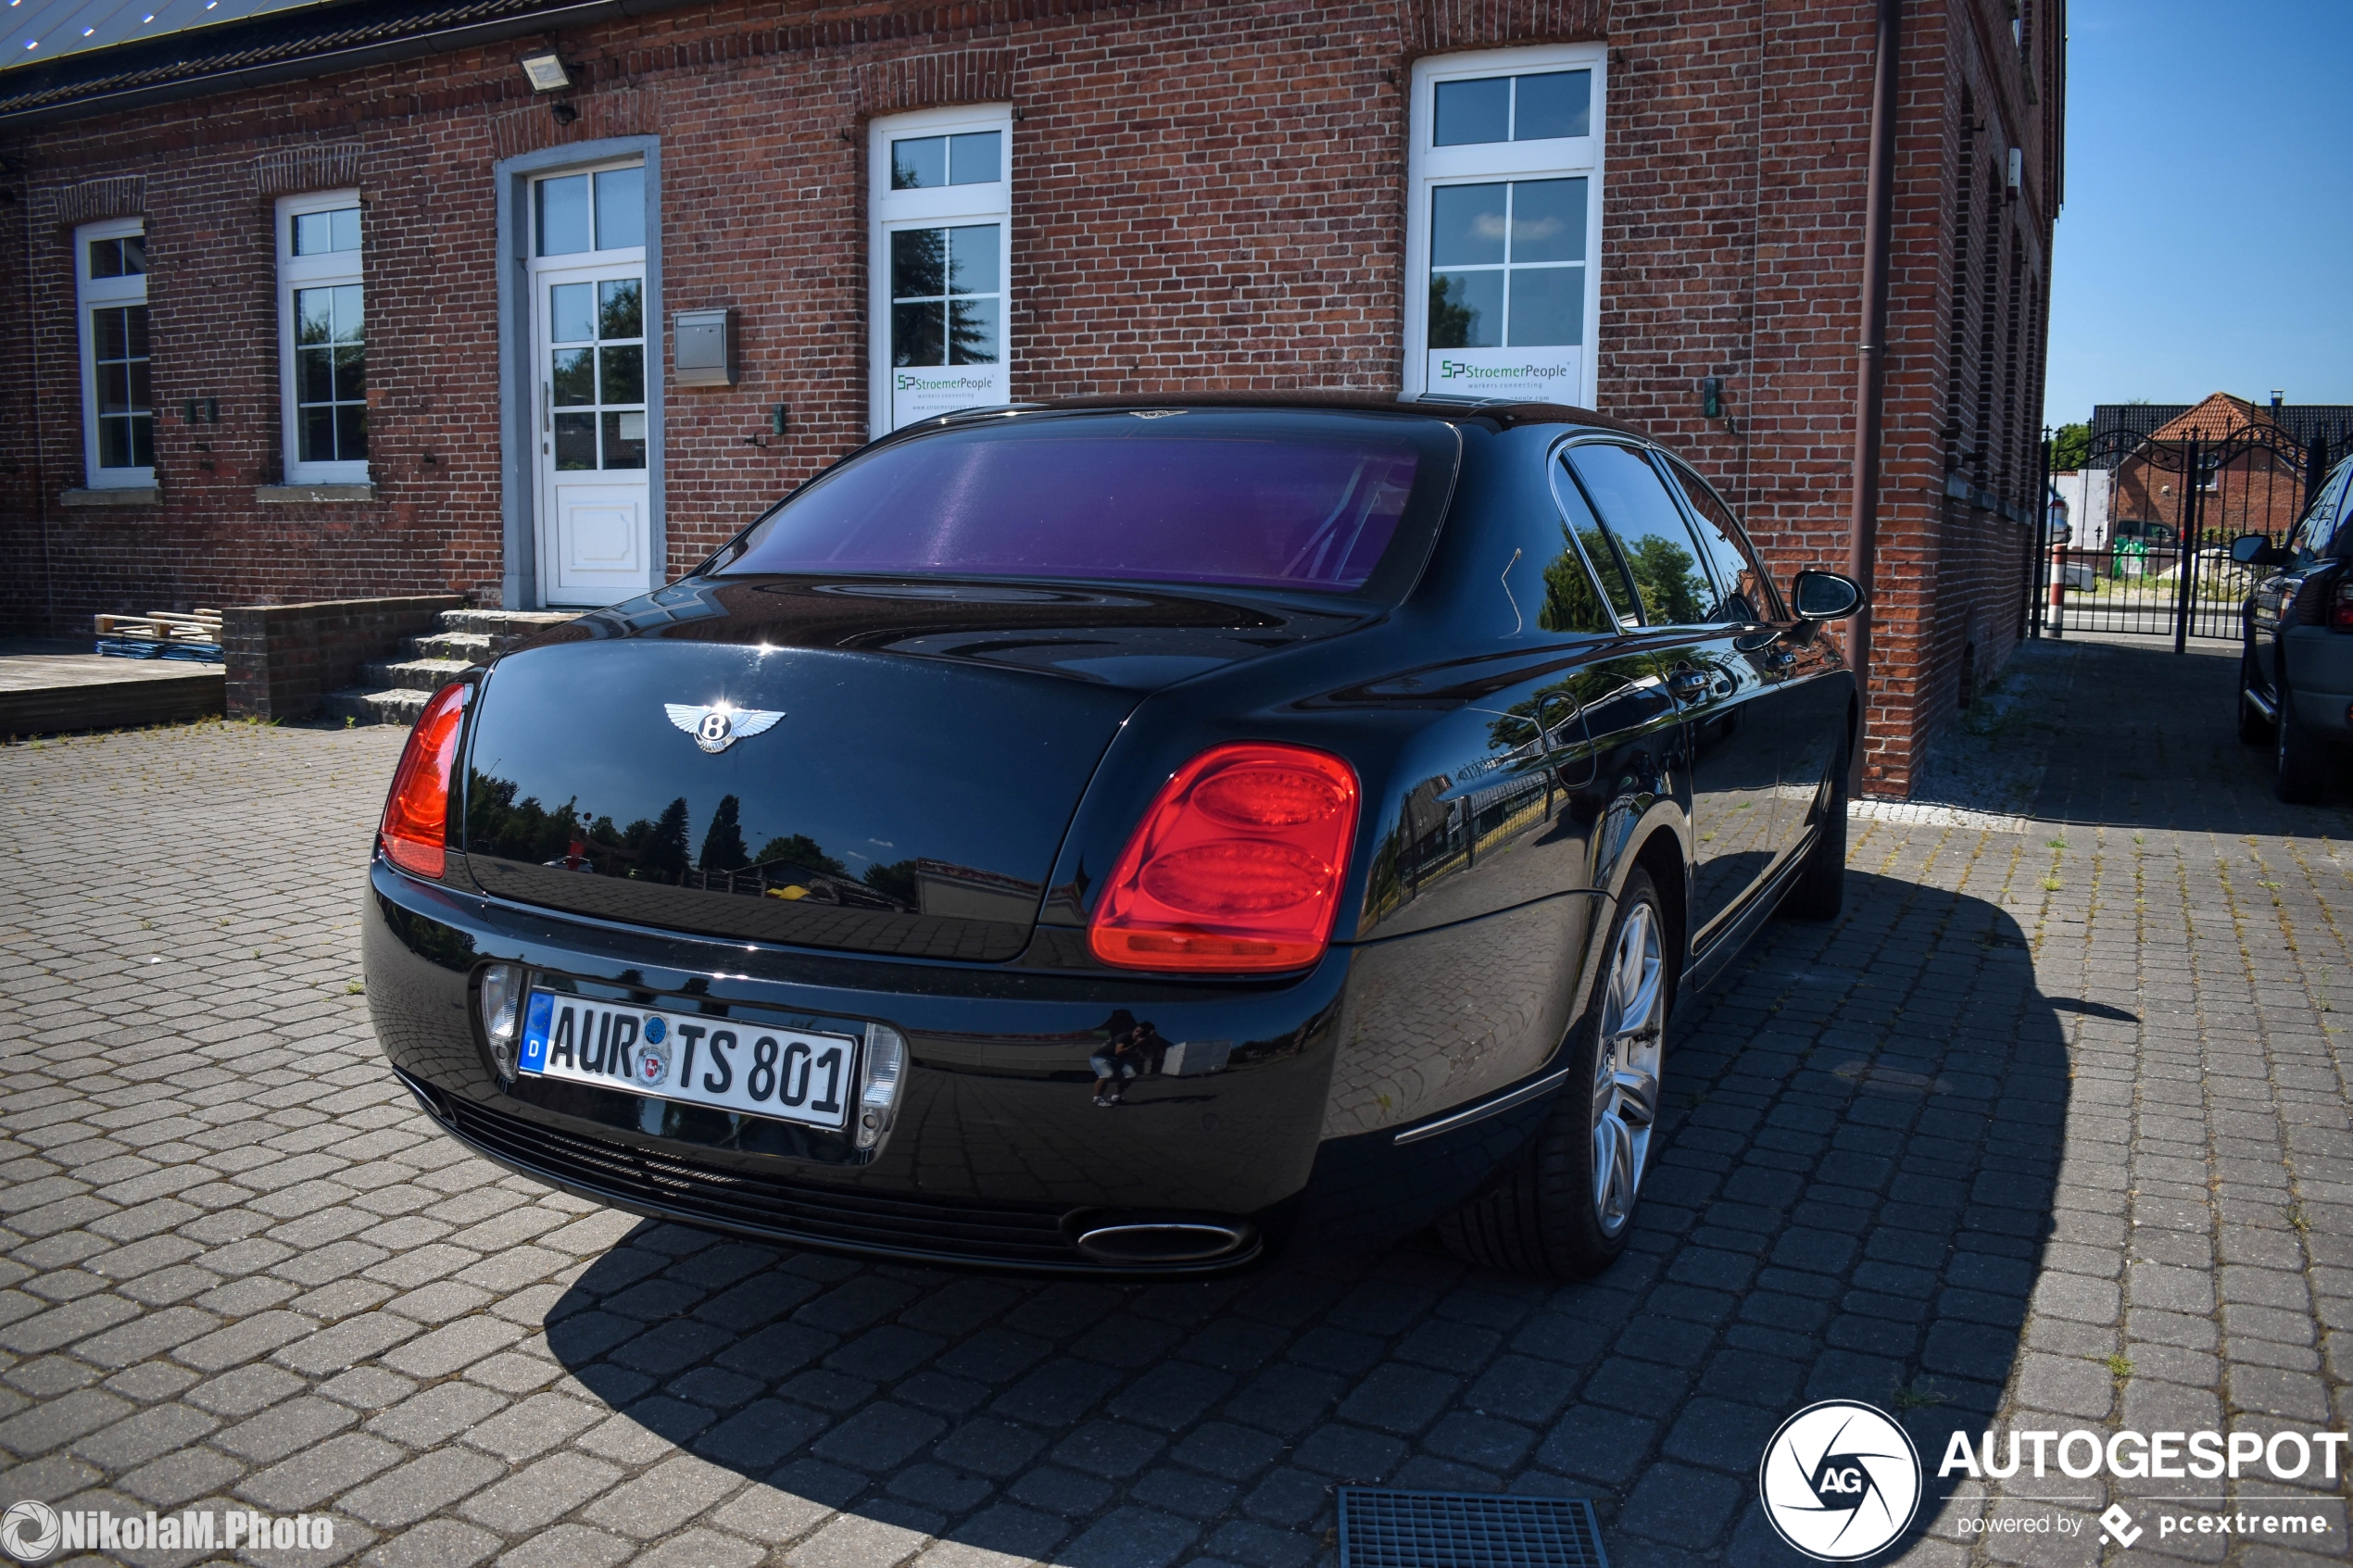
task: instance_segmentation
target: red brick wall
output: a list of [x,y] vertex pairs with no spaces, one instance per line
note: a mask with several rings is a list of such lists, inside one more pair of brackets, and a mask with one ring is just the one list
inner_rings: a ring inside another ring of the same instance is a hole
[[[1013,373],[1017,398],[1190,386],[1394,388],[1401,373],[1406,69],[1416,55],[1503,44],[1605,38],[1610,47],[1598,402],[1678,445],[1741,506],[1778,572],[1845,561],[1872,29],[1869,0],[1245,0],[825,8],[796,0],[732,0],[560,35],[583,82],[578,122],[560,129],[513,66],[520,44],[37,131],[5,149],[25,165],[30,245],[0,250],[0,624],[60,627],[109,608],[450,591],[495,603],[502,572],[492,162],[528,149],[613,134],[662,136],[664,309],[736,306],[744,375],[732,390],[670,390],[664,440],[670,571],[682,571],[772,497],[865,436],[864,119],[936,101],[1013,102]],[[1997,0],[1914,4],[1906,34],[1869,788],[1904,793],[1917,745],[1953,708],[1960,645],[1972,621],[1979,674],[1996,669],[2015,636],[2025,544],[2020,525],[1944,497],[1960,94],[1973,92],[1981,163],[2028,147],[2028,198],[2003,206],[2001,235],[2026,233],[2029,275],[2045,280],[2055,90],[2027,106]],[[261,506],[252,489],[279,478],[271,209],[257,157],[354,144],[366,209],[374,505]],[[49,190],[144,171],[164,504],[158,511],[61,511],[55,494],[80,475],[69,257]],[[2015,479],[2039,405],[2040,327],[2021,334],[2006,458]],[[1703,421],[1696,383],[1724,376],[1729,421]],[[179,424],[178,399],[219,397],[219,425]],[[774,403],[790,408],[790,434],[754,445]]]

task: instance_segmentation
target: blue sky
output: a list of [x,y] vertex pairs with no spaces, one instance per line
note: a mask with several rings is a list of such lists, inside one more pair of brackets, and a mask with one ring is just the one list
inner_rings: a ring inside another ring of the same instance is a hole
[[2297,403],[2353,403],[2353,4],[2346,0],[2070,0],[2065,199],[2057,228],[2045,420],[2054,424],[2087,419],[2094,402],[2192,402],[2218,389],[2262,400],[2276,386]]

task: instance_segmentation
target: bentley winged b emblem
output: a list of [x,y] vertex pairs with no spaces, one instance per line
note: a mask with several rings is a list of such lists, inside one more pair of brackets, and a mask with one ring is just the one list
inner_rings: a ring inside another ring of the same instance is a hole
[[711,706],[664,704],[666,714],[676,727],[691,735],[701,749],[714,755],[724,751],[737,740],[764,733],[786,716],[780,711],[741,709],[724,702]]

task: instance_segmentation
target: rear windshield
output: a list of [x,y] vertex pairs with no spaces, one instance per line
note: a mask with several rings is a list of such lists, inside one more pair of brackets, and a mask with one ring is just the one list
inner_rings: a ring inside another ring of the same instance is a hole
[[1118,410],[1016,417],[912,437],[849,460],[751,528],[724,573],[909,574],[1202,583],[1337,594],[1377,592],[1417,569],[1452,480],[1456,437],[1442,421],[1373,413],[1213,409]]

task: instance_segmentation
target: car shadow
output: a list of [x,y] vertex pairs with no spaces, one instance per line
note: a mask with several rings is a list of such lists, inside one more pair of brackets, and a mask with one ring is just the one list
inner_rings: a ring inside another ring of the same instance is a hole
[[1237,1278],[1189,1285],[1111,1285],[875,1264],[647,1222],[592,1261],[546,1313],[547,1341],[583,1393],[618,1414],[598,1451],[686,1452],[723,1474],[761,1482],[717,1511],[716,1524],[775,1540],[841,1528],[862,1561],[905,1556],[925,1537],[1075,1567],[1209,1557],[1277,1564],[1329,1559],[1338,1484],[1577,1495],[1593,1499],[1617,1562],[1731,1550],[1737,1561],[1801,1560],[1773,1536],[1757,1501],[1756,1467],[1774,1429],[1809,1401],[1858,1399],[1897,1414],[1919,1446],[1928,1486],[1912,1535],[1931,1531],[1951,1493],[1935,1474],[1951,1435],[1989,1427],[2020,1345],[2046,1242],[2072,1228],[2120,1242],[2122,1193],[2096,1211],[2053,1205],[2071,1079],[2060,1001],[2037,993],[2027,935],[1997,904],[1921,882],[1855,872],[1837,922],[1775,922],[1673,1025],[1667,1115],[1629,1251],[1602,1278],[1567,1286],[1478,1272],[1416,1235],[1378,1252],[1285,1259]]

